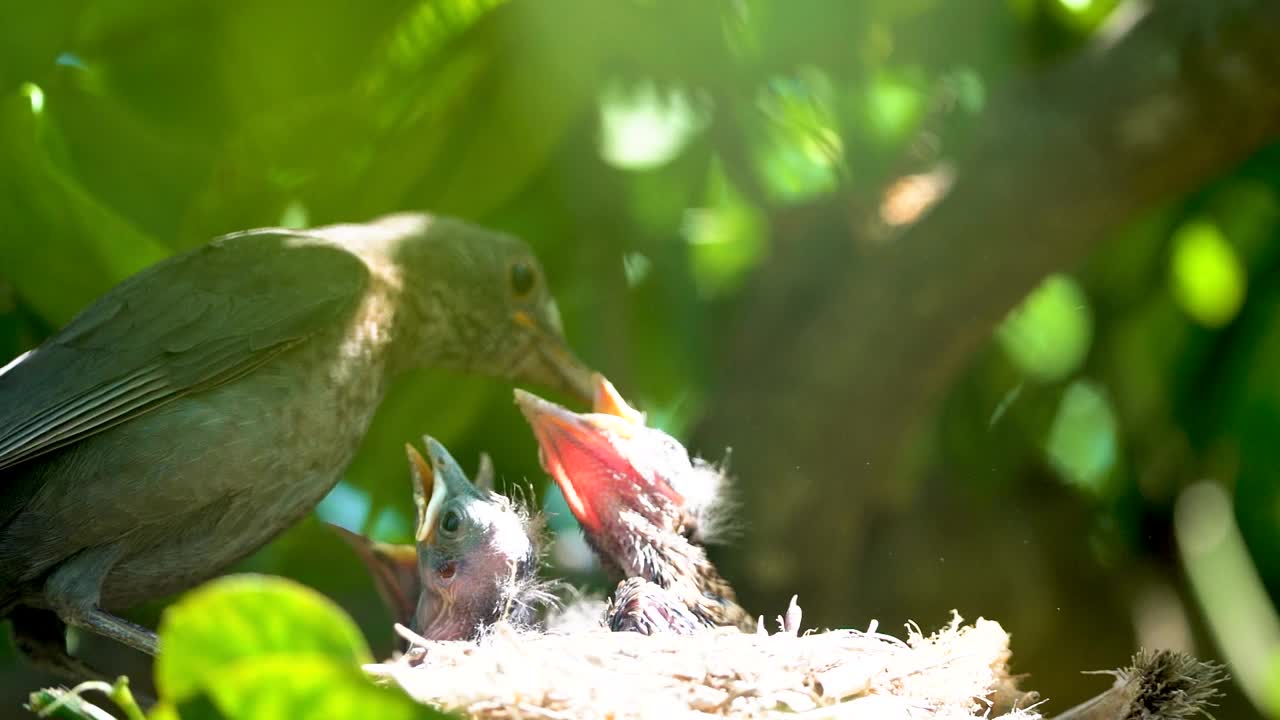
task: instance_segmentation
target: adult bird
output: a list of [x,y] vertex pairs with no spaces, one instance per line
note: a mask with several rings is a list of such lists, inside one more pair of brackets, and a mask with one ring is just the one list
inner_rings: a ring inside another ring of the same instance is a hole
[[412,446],[407,446],[417,515],[414,545],[378,543],[339,527],[333,526],[355,549],[372,574],[377,588],[396,621],[431,640],[470,640],[501,619],[521,628],[534,626],[543,609],[555,604],[555,598],[538,578],[540,528],[537,515],[487,486],[493,470],[485,461],[473,484],[440,442],[426,436],[427,460]]
[[405,213],[362,224],[335,225],[308,230],[262,229],[230,234],[153,266],[118,285],[37,348],[13,361],[0,373],[0,619],[10,618],[19,650],[51,669],[74,673],[85,669],[65,652],[64,625],[80,627],[154,655],[158,647],[154,634],[113,614],[136,603],[189,588],[249,554],[309,512],[340,479],[391,379],[410,368],[439,367],[543,384],[589,397],[589,373],[567,348],[540,265],[527,246],[515,238],[449,219]]
[[580,414],[521,390],[515,390],[516,401],[532,427],[539,444],[543,468],[554,478],[589,541],[613,576],[623,578],[614,595],[608,624],[614,629],[687,633],[702,626],[732,626],[747,630],[754,628],[752,617],[737,603],[734,591],[707,557],[703,544],[716,528],[725,479],[720,468],[690,455],[679,442],[663,431],[645,426],[643,415],[631,408],[602,376],[595,376],[595,412]]

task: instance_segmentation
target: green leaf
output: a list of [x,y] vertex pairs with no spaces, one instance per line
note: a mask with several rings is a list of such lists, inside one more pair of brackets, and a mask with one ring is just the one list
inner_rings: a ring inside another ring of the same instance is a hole
[[0,273],[46,322],[59,327],[83,307],[124,278],[170,254],[167,249],[143,233],[86,190],[72,174],[52,161],[48,147],[57,144],[57,127],[50,123],[49,96],[34,85],[0,99],[0,197],[0,215],[6,222],[0,237]]
[[238,575],[216,580],[191,593],[169,608],[162,617],[159,633],[162,650],[156,661],[156,684],[163,698],[179,702],[210,686],[212,675],[250,659],[279,658],[295,663],[320,657],[353,669],[371,660],[370,652],[356,625],[341,609],[319,593],[292,581],[268,576]]
[[372,718],[383,720],[404,720],[446,718],[450,716],[414,701],[397,689],[377,688],[359,669],[334,659],[318,656],[288,657],[276,656],[249,659],[219,670],[207,678],[206,689],[174,707],[160,707],[152,717],[171,718],[176,716],[186,720],[333,720]]
[[400,691],[376,687],[358,670],[327,659],[313,657],[299,660],[287,658],[266,659],[242,664],[223,672],[211,685],[210,698],[227,720],[334,720],[372,718],[387,720],[448,717],[439,712],[418,704]]

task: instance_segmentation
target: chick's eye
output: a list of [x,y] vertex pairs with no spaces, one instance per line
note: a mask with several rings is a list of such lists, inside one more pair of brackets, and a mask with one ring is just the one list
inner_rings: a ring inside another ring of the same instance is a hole
[[509,275],[510,288],[517,297],[523,297],[529,294],[535,287],[537,278],[535,269],[527,262],[522,260],[514,263],[510,266]]
[[451,534],[457,532],[461,524],[461,516],[454,510],[449,510],[442,516],[440,528],[446,533]]

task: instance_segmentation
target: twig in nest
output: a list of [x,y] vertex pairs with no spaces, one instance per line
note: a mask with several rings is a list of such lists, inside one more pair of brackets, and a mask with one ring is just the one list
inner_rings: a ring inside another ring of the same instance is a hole
[[1198,715],[1213,717],[1206,708],[1214,706],[1213,700],[1222,694],[1216,686],[1227,678],[1224,668],[1216,663],[1199,661],[1187,654],[1168,650],[1152,651],[1143,650],[1135,655],[1131,666],[1117,670],[1099,672],[1115,676],[1116,680],[1111,689],[1057,716],[1056,720],[1143,720],[1147,718],[1160,718],[1164,720],[1187,720]]

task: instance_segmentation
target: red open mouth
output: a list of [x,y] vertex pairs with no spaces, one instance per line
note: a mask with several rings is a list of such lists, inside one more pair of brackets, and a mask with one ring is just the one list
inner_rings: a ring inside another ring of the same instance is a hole
[[649,478],[632,463],[631,453],[644,451],[636,444],[635,431],[644,427],[627,418],[603,414],[578,414],[525,392],[516,390],[517,401],[533,429],[540,446],[543,468],[556,480],[572,512],[585,529],[598,532],[606,519],[601,514],[648,488],[678,502],[682,500],[662,478]]

